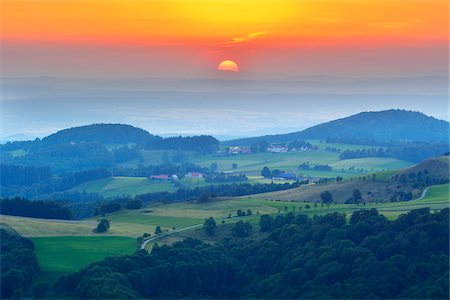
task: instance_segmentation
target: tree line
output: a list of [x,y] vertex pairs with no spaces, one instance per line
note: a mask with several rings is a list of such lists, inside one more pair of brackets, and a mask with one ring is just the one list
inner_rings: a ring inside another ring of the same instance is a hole
[[64,219],[68,220],[73,218],[72,212],[70,209],[59,202],[47,200],[48,201],[38,200],[33,201],[23,198],[6,198],[4,199],[0,199],[0,214],[17,216],[37,218],[50,219]]

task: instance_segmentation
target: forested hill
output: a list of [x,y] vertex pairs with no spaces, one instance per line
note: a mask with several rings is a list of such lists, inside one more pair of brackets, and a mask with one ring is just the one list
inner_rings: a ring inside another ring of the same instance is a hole
[[270,143],[285,142],[302,139],[328,139],[345,142],[354,142],[363,140],[372,141],[388,141],[443,142],[448,142],[449,132],[449,123],[445,121],[436,119],[419,112],[408,111],[404,110],[386,110],[377,112],[363,112],[355,115],[340,119],[317,125],[302,131],[285,134],[264,136],[251,138],[240,139],[223,142],[224,145],[251,145],[260,141],[266,141]]
[[130,125],[120,124],[93,124],[84,126],[70,128],[59,131],[42,139],[42,142],[48,145],[62,144],[76,142],[74,143],[85,142],[98,142],[104,144],[125,144],[129,143],[144,144],[161,139],[160,137],[155,136],[144,130]]

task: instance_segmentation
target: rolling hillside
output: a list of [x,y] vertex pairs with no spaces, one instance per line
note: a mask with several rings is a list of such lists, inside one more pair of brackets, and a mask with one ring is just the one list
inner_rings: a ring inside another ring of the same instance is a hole
[[270,143],[285,142],[300,139],[352,138],[361,139],[368,139],[376,141],[411,141],[428,142],[433,141],[448,142],[449,130],[449,123],[445,121],[436,119],[432,117],[427,116],[423,113],[403,110],[386,110],[377,112],[364,112],[351,116],[321,124],[311,127],[302,131],[285,134],[264,136],[251,138],[247,138],[228,141],[221,143],[224,145],[249,145],[261,141],[266,141]]

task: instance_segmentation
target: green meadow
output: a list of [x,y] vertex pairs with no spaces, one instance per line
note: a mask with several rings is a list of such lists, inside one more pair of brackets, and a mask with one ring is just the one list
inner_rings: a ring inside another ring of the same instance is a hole
[[68,274],[77,271],[93,262],[98,261],[106,257],[119,255],[132,254],[136,249],[136,240],[131,238],[123,237],[91,237],[69,236],[64,236],[60,237],[38,237],[32,238],[35,245],[35,249],[41,269],[38,279],[38,281],[44,281],[53,282],[62,275]]

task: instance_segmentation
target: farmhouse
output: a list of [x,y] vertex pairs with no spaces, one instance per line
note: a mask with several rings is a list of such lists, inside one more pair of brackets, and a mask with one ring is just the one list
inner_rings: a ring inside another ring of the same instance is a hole
[[234,155],[241,154],[251,154],[251,150],[250,147],[232,147],[229,149],[229,153]]
[[277,153],[286,153],[288,152],[288,148],[284,146],[278,146],[274,145],[272,146],[271,146],[266,149],[268,151],[266,152]]
[[148,178],[150,179],[157,180],[169,180],[169,175],[167,174],[160,174],[156,175],[152,175]]
[[205,176],[202,173],[198,172],[190,172],[186,174],[185,177],[188,178],[202,178]]

